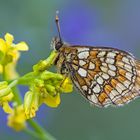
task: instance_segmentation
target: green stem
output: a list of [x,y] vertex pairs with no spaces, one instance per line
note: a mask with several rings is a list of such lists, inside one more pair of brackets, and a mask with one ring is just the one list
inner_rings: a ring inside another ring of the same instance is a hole
[[30,85],[31,81],[32,82],[35,77],[36,76],[34,72],[30,72],[26,74],[21,77],[18,78],[18,84],[22,85],[26,85],[26,86]]
[[41,137],[33,131],[27,128],[26,127],[23,131],[26,133],[27,133],[32,136],[39,139]]
[[43,71],[49,68],[54,62],[58,54],[56,51],[52,51],[48,58],[45,60],[41,60],[40,62],[33,66],[33,70],[37,72],[39,71]]
[[18,105],[22,104],[22,98],[19,92],[19,89],[17,87],[13,87],[14,97],[14,101],[16,101]]
[[18,82],[19,81],[16,80],[12,81],[9,85],[10,88],[12,88],[16,86]]
[[52,51],[49,57],[45,60],[46,64],[46,65],[45,69],[49,68],[53,63],[54,65],[54,62],[58,54],[56,51]]
[[39,133],[42,137],[40,137],[44,140],[57,140],[47,132],[46,131],[45,129],[41,127],[38,123],[31,119],[29,121],[28,119],[28,123],[31,124],[29,125],[33,127],[35,131]]
[[3,71],[2,75],[4,80],[6,80],[6,69],[4,64],[3,67]]

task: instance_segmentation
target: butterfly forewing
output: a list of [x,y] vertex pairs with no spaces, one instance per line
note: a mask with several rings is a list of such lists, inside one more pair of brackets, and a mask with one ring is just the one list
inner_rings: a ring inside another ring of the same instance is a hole
[[[138,60],[137,62],[134,57],[128,53],[117,49],[101,47],[76,46],[66,46],[61,48],[60,50],[61,62],[63,58],[63,62],[60,63],[66,66],[67,72],[72,80],[77,89],[79,89],[79,90],[84,97],[91,103],[102,107],[110,105],[122,105],[126,103],[139,96],[139,91],[140,87],[139,82],[139,69],[140,69]],[[64,67],[62,67],[60,68],[61,74]],[[60,66],[59,62],[58,63]]]

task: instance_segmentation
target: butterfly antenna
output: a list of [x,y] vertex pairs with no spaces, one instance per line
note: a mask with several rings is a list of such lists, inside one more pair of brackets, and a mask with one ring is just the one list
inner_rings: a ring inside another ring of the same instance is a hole
[[59,19],[58,15],[59,13],[59,11],[56,11],[56,15],[55,19],[56,25],[57,28],[60,41],[61,43],[62,41],[60,30]]

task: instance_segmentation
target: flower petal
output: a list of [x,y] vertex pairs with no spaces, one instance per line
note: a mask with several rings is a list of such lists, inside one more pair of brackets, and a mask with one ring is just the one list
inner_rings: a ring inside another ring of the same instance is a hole
[[6,73],[5,78],[7,80],[13,80],[18,78],[19,76],[20,75],[16,72],[16,68],[14,67],[16,67],[16,63],[14,62],[7,64],[5,68],[5,75]]
[[4,112],[9,114],[13,112],[13,110],[8,103],[9,102],[4,102],[2,103],[2,107],[4,111]]
[[8,102],[12,100],[14,96],[14,95],[11,91],[9,94],[0,98],[0,102],[4,102],[8,101]]
[[44,103],[48,105],[50,107],[58,107],[58,106],[60,103],[60,94],[59,93],[54,97],[48,94],[46,98],[44,99]]
[[14,61],[17,61],[18,60],[20,56],[20,52],[19,52],[16,50],[9,50],[7,53],[7,58],[9,56],[10,57],[11,56],[14,64]]
[[28,49],[29,49],[27,44],[25,42],[21,42],[15,45],[15,49],[16,49],[20,51],[28,51]]
[[23,106],[21,104],[19,107],[18,105],[10,115],[9,113],[8,119],[8,123],[7,121],[8,126],[16,130],[16,131],[20,131],[24,129],[26,126],[26,119]]
[[14,39],[13,35],[12,35],[8,33],[6,33],[6,35],[4,37],[6,41],[7,44],[10,45],[11,45]]
[[7,50],[6,42],[1,38],[0,39],[0,52],[1,50],[4,54]]
[[69,80],[71,79],[67,77],[63,83],[61,87],[63,92],[68,93],[73,91],[73,85],[71,80]]

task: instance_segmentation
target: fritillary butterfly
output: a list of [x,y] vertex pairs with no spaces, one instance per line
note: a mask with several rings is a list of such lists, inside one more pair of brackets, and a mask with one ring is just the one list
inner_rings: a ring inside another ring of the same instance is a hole
[[111,105],[119,106],[123,105],[140,96],[140,62],[134,56],[127,52],[118,49],[107,47],[88,46],[70,45],[63,42],[60,35],[60,31],[58,19],[58,16],[56,16],[56,20],[57,26],[59,32],[59,36],[53,40],[53,44],[54,48],[58,53],[58,55],[55,61],[59,74],[60,73],[70,77],[72,81],[75,86],[86,99],[92,104],[101,107],[105,107]]

